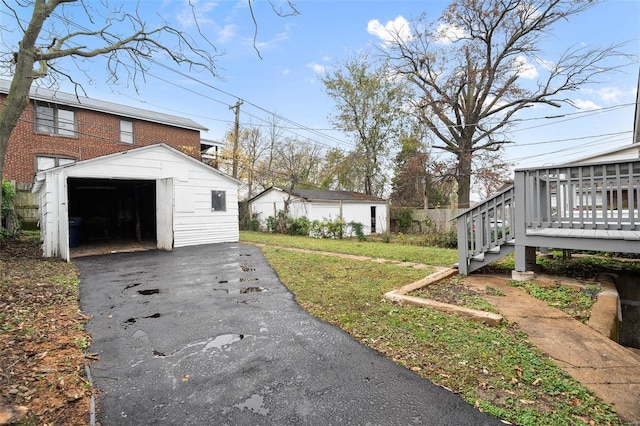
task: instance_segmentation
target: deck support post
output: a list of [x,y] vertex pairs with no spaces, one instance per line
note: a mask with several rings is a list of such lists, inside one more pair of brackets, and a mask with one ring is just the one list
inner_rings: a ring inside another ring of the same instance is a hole
[[536,259],[536,248],[524,245],[526,240],[526,229],[527,225],[526,208],[528,202],[533,204],[533,201],[528,199],[537,194],[531,194],[533,188],[527,186],[526,173],[522,171],[516,171],[515,175],[514,184],[515,216],[515,269],[512,273],[512,277],[517,280],[521,280],[533,275]]
[[458,270],[460,275],[469,275],[469,268],[468,259],[467,255],[469,250],[469,244],[468,237],[469,231],[467,225],[467,221],[466,214],[457,218],[457,231],[458,253]]

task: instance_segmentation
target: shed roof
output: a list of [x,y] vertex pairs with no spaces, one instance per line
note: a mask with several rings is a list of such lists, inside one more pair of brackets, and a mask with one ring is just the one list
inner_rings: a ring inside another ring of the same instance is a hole
[[[137,119],[182,128],[193,130],[203,131],[208,129],[190,119],[162,113],[99,100],[80,96],[73,94],[33,86],[30,90],[30,98],[34,100],[50,102],[60,105],[70,106],[76,108],[106,113],[122,117]],[[0,93],[8,94],[11,82],[0,78]]]
[[301,189],[296,189],[290,190],[277,187],[271,187],[249,200],[252,201],[271,190],[278,190],[304,199],[311,202],[316,201],[346,201],[369,202],[377,202],[382,203],[386,201],[382,198],[362,193],[350,191],[337,191],[323,190]]
[[63,165],[53,168],[40,171],[35,175],[32,193],[38,193],[44,184],[45,176],[51,172],[55,172],[62,169],[70,169],[84,166],[91,164],[103,162],[111,158],[115,158],[134,155],[145,151],[164,150],[207,171],[207,172],[233,182],[239,185],[240,183],[238,180],[182,152],[164,143],[149,145],[106,155]]

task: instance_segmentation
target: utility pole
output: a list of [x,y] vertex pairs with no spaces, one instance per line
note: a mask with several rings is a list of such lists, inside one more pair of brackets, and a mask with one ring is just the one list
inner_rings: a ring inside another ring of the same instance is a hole
[[235,109],[235,120],[233,140],[233,148],[232,171],[232,177],[237,179],[238,157],[238,151],[239,129],[239,119],[240,107],[243,103],[242,101],[238,100],[235,105],[229,107],[229,109]]

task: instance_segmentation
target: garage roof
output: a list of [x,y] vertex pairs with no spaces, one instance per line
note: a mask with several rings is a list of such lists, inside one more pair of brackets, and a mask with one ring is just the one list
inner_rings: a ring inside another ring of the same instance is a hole
[[[209,129],[189,119],[162,113],[132,107],[125,105],[119,104],[93,99],[59,91],[50,90],[45,88],[32,86],[30,90],[30,98],[34,100],[50,102],[60,105],[70,106],[76,108],[106,113],[122,117],[137,119],[192,130],[205,131]],[[11,82],[0,78],[0,93],[8,94]]]
[[350,191],[313,190],[307,189],[296,189],[290,190],[272,186],[249,200],[252,201],[258,198],[270,190],[276,190],[284,192],[311,202],[316,201],[342,201],[365,202],[385,202],[385,199],[362,193]]
[[54,172],[61,169],[72,169],[78,167],[82,167],[88,164],[98,163],[106,161],[111,158],[129,156],[129,157],[145,151],[166,150],[172,154],[192,163],[205,170],[209,173],[217,175],[225,179],[233,182],[239,185],[240,181],[186,154],[164,143],[160,143],[127,150],[89,159],[67,164],[52,168],[40,171],[35,175],[32,193],[38,193],[43,186],[47,173]]

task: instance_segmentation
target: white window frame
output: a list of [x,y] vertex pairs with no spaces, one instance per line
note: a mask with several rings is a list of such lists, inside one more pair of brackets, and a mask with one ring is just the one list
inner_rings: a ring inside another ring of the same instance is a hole
[[[36,172],[46,170],[68,164],[76,163],[76,159],[74,158],[60,156],[40,155],[36,155],[35,160],[35,166]],[[41,160],[52,160],[53,164],[47,167],[41,167]]]
[[211,211],[226,211],[226,191],[212,190],[211,193]]
[[120,122],[120,142],[130,144],[134,144],[134,125],[133,121],[129,120],[121,119]]
[[74,110],[62,108],[57,105],[41,102],[36,102],[34,111],[35,113],[35,133],[48,134],[67,137],[76,137],[76,114]]

